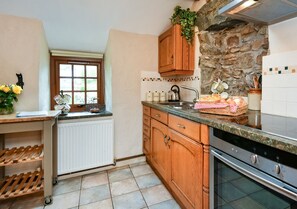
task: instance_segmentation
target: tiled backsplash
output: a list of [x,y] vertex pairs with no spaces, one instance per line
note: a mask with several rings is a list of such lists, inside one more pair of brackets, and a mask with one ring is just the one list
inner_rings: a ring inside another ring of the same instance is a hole
[[[145,93],[149,91],[153,92],[156,91],[160,92],[163,91],[167,93],[170,89],[172,85],[184,85],[193,87],[199,90],[200,81],[199,76],[197,71],[195,71],[193,76],[177,77],[172,77],[168,78],[164,77],[160,77],[160,75],[158,72],[146,71],[142,71],[141,74],[141,100],[144,101],[146,100]],[[186,101],[190,101],[195,97],[195,93],[187,90],[182,89],[180,90],[181,98],[181,99]]]
[[297,66],[297,51],[293,51],[289,52],[270,55],[263,58],[263,64],[262,103],[262,112],[265,113],[277,115],[297,118],[297,72],[296,74]]

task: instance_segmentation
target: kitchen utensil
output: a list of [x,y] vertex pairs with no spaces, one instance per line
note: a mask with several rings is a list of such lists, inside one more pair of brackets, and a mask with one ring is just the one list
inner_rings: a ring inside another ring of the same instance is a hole
[[178,86],[177,85],[173,85],[171,88],[171,89],[168,93],[168,101],[173,101],[177,102],[175,101],[180,101],[180,90]]
[[249,88],[254,88],[254,83],[252,78],[254,73],[250,73],[252,74],[247,74],[246,77],[246,82]]
[[254,88],[257,89],[259,88],[259,83],[258,79],[259,79],[257,75],[253,75],[253,78]]

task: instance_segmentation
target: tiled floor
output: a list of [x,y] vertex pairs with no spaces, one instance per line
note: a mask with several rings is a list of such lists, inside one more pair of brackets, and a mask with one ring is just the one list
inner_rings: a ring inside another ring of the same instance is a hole
[[152,170],[149,165],[145,163],[141,163],[123,167],[107,171],[92,174],[81,177],[77,177],[61,181],[54,187],[53,204],[43,207],[43,198],[42,194],[19,198],[13,201],[0,202],[0,208],[3,209],[28,208],[41,209],[41,208],[48,209],[69,209],[67,208],[76,209],[143,209],[147,208],[152,209],[176,209],[180,208],[167,190]]

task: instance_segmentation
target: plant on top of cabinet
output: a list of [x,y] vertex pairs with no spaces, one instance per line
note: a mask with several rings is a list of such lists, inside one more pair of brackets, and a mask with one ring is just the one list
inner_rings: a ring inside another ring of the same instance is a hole
[[197,13],[194,11],[190,11],[190,9],[189,8],[185,9],[183,9],[179,6],[177,6],[174,8],[174,12],[171,18],[171,22],[173,25],[177,24],[181,25],[181,35],[187,40],[188,44],[192,44],[192,41],[195,33],[194,30],[195,24],[197,17]]
[[[184,15],[189,10],[185,10],[186,12],[180,12],[184,10],[179,9],[178,9],[172,17],[171,20],[174,25],[166,31],[159,36],[159,41],[158,45],[159,51],[159,73],[163,76],[188,75],[192,75],[194,70],[195,43],[195,39],[193,38],[194,32],[188,26],[193,22],[194,23],[195,18],[185,19],[179,15],[183,14],[182,16],[188,16]],[[183,27],[186,27],[185,31],[182,33]]]

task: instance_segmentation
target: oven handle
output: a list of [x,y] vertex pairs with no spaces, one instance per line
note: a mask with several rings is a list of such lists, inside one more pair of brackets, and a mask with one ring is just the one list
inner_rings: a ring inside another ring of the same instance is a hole
[[280,193],[294,200],[297,200],[297,190],[289,185],[286,184],[254,168],[243,163],[241,161],[235,162],[233,161],[237,161],[237,160],[230,156],[230,160],[223,156],[224,154],[219,153],[216,151],[212,149],[211,154],[229,166],[243,174],[251,178],[261,184],[266,186],[271,189]]

